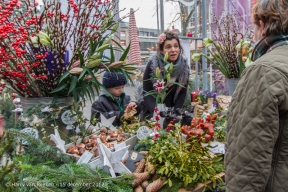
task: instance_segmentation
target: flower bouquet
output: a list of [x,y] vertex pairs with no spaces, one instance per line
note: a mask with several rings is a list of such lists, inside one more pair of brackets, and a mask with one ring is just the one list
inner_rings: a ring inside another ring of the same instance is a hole
[[[26,97],[52,97],[55,99],[62,97],[73,96],[76,101],[85,97],[94,97],[94,89],[98,92],[102,84],[94,77],[106,70],[119,71],[125,74],[128,79],[130,79],[128,71],[136,68],[129,64],[123,64],[130,47],[123,49],[120,44],[112,39],[113,34],[117,29],[121,20],[129,15],[126,15],[118,20],[114,20],[115,15],[119,12],[113,12],[117,2],[111,2],[108,0],[97,0],[93,1],[85,0],[80,1],[68,0],[64,2],[59,0],[43,0],[43,10],[38,9],[39,5],[37,1],[21,0],[12,0],[10,1],[0,1],[0,79],[4,81],[5,85],[16,92],[19,96]],[[114,50],[121,50],[123,53],[119,61],[115,61]],[[104,51],[110,52],[110,57]],[[112,46],[112,40],[115,46]]]
[[244,41],[244,36],[241,34],[239,32],[238,26],[235,19],[234,20],[234,15],[226,15],[223,19],[222,23],[224,27],[224,32],[221,24],[220,23],[214,14],[214,20],[216,24],[219,31],[219,37],[217,36],[215,31],[212,28],[212,31],[215,37],[215,40],[208,38],[203,39],[203,46],[206,47],[210,55],[210,56],[206,55],[202,53],[196,53],[192,55],[192,60],[195,61],[199,60],[201,56],[205,57],[209,60],[211,64],[215,65],[222,73],[225,77],[231,79],[236,78],[240,78],[243,71],[252,61],[251,60],[252,45],[250,41]]

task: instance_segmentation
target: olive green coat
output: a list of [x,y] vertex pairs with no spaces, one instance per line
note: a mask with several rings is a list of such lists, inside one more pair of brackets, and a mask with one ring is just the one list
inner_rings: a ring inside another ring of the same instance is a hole
[[232,101],[228,113],[227,132],[225,162],[226,169],[225,173],[226,187],[226,192],[257,192],[255,191],[283,192],[288,191],[288,90],[288,45],[284,45],[276,48],[257,59],[252,65],[245,69],[237,87],[232,97]]

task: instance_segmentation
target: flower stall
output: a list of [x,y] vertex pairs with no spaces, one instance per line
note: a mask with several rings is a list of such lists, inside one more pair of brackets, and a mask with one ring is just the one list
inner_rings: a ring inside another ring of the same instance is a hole
[[[214,92],[196,90],[191,93],[191,105],[182,109],[167,108],[163,105],[169,86],[177,83],[169,78],[174,68],[172,63],[168,63],[164,68],[157,67],[152,78],[155,90],[145,94],[155,96],[157,105],[152,119],[145,119],[140,122],[135,110],[127,108],[121,119],[122,123],[121,127],[114,127],[112,123],[115,119],[102,117],[100,123],[95,119],[87,119],[83,113],[86,99],[93,100],[100,88],[105,89],[98,78],[100,74],[106,71],[122,72],[130,80],[130,75],[135,68],[133,64],[125,62],[130,46],[124,49],[114,38],[114,33],[117,29],[121,20],[128,16],[127,15],[115,21],[115,1],[103,0],[88,1],[68,0],[67,9],[63,9],[62,0],[43,0],[43,9],[39,11],[37,1],[21,0],[0,1],[0,67],[1,91],[13,90],[13,96],[20,97],[22,103],[29,103],[28,99],[34,99],[34,105],[27,107],[15,122],[10,123],[0,139],[0,160],[0,191],[110,191],[120,192],[139,191],[194,191],[215,188],[219,183],[223,183],[223,143],[225,139],[225,129],[226,117],[219,112],[218,96]],[[115,59],[114,51],[123,51],[119,61]],[[0,104],[6,107],[8,100],[4,99]],[[168,54],[163,58],[166,64]],[[0,131],[4,127],[0,122]],[[41,103],[47,98],[51,99]],[[70,104],[67,98],[71,98]],[[1,109],[0,113],[6,112]]]

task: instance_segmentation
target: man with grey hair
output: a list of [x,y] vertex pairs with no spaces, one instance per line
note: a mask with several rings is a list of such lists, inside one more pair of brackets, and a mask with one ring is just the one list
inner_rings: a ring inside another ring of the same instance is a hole
[[254,40],[256,43],[252,56],[254,63],[245,69],[234,93],[232,97],[232,101],[229,107],[227,125],[227,132],[225,162],[225,173],[226,191],[244,192],[257,191],[262,191],[281,192],[288,191],[288,184],[287,180],[288,174],[288,0],[258,0],[253,8],[251,21],[254,25]]

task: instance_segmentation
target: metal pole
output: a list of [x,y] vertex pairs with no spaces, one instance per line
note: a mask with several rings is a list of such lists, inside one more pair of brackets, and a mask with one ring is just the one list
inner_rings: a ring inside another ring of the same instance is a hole
[[[206,0],[202,0],[202,39],[207,38],[207,20],[206,15],[207,17],[206,8]],[[207,90],[207,60],[203,55],[202,57],[202,76],[203,90]],[[207,55],[207,49],[204,47],[202,51],[204,55]]]
[[159,13],[158,0],[156,0],[156,5],[157,19],[157,37],[160,33],[159,28]]
[[[117,30],[114,34],[114,40],[118,42],[120,45],[121,43],[121,39],[120,41],[121,35],[120,25]],[[115,21],[118,21],[119,19],[119,1],[116,1],[116,4],[114,10],[115,13],[118,12],[115,16]],[[119,60],[121,56],[121,52],[119,51],[115,51],[115,61],[119,61]]]
[[[197,37],[198,25],[198,9],[197,2],[195,2],[194,5],[195,9],[194,7],[195,17],[194,17],[195,19],[195,33],[194,37]],[[198,66],[198,61],[196,61],[195,64],[195,71],[196,75],[195,79],[196,89],[199,87],[199,83],[198,78],[199,78],[198,74],[199,76],[198,71],[199,71]],[[199,52],[198,51],[198,42],[196,39],[195,44],[195,53]]]
[[161,32],[165,31],[164,30],[164,9],[163,0],[160,0],[160,18],[161,28]]

